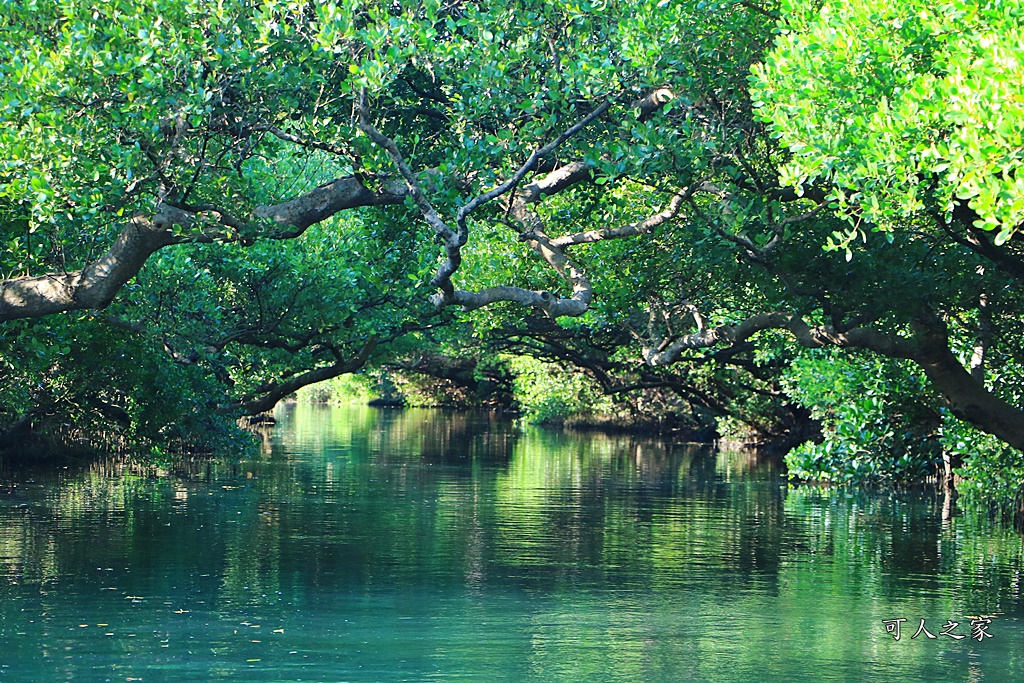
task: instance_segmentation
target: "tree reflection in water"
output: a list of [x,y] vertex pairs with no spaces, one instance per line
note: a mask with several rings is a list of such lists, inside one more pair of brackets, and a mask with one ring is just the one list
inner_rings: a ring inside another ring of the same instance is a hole
[[[1013,644],[1020,641],[1022,542],[1015,532],[966,515],[943,520],[944,491],[907,493],[790,488],[776,465],[752,455],[631,435],[574,434],[519,427],[499,415],[300,406],[283,407],[268,450],[253,458],[190,459],[157,465],[127,458],[62,469],[3,469],[0,496],[0,660],[13,679],[56,680],[102,673],[153,680],[189,672],[200,680],[232,675],[250,680],[397,679],[473,675],[490,680],[584,681],[767,680],[955,680],[998,667],[1001,680],[1024,680],[1024,664]],[[899,617],[936,624],[981,613],[993,617],[987,641],[894,642],[880,622]]]

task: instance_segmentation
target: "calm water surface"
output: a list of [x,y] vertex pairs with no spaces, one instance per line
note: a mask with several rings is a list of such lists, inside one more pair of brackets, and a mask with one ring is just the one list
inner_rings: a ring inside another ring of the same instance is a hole
[[[192,462],[160,468],[114,462],[50,472],[0,467],[0,681],[413,681],[446,680],[578,682],[1024,681],[1024,601],[1021,596],[1022,540],[1014,531],[963,515],[943,520],[943,497],[933,494],[860,494],[788,488],[777,470],[746,456],[628,436],[572,435],[520,428],[486,415],[290,406],[261,457]],[[972,639],[970,621],[984,615],[992,638]],[[906,618],[897,642],[881,621]],[[942,634],[949,620],[959,622],[956,639]]]

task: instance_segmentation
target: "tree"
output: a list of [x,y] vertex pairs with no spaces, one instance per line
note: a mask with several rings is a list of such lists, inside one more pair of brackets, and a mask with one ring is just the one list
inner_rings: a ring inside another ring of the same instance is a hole
[[[955,415],[1021,449],[1023,423],[1016,388],[1001,385],[998,377],[1009,370],[1015,384],[1020,371],[1019,321],[1024,187],[1017,175],[1024,132],[1024,114],[1014,93],[1022,75],[1021,8],[1019,3],[956,2],[944,5],[885,2],[826,4],[817,12],[807,5],[784,3],[780,37],[762,65],[755,67],[752,81],[764,118],[793,155],[781,169],[780,179],[800,192],[822,195],[848,224],[833,231],[826,243],[851,258],[854,239],[870,242],[868,231],[880,234],[893,244],[901,235],[927,246],[926,259],[952,258],[941,264],[955,289],[914,302],[904,339],[863,339],[852,344],[915,361],[949,401]],[[970,345],[970,373],[952,352]],[[998,354],[1000,371],[986,377],[985,362]],[[939,275],[935,288],[945,285]]]
[[[975,185],[938,186],[926,207],[889,201],[910,184],[891,135],[888,166],[863,164],[889,186],[853,166],[814,166],[799,146],[813,129],[786,107],[807,69],[786,70],[789,37],[817,31],[813,11],[783,6],[783,37],[772,47],[775,12],[749,2],[584,3],[555,6],[529,0],[494,8],[463,2],[317,3],[271,0],[260,4],[116,1],[99,8],[36,1],[7,4],[3,17],[3,79],[0,196],[6,246],[0,306],[5,342],[21,349],[76,310],[145,335],[163,362],[192,367],[226,395],[206,404],[228,414],[265,408],[302,384],[351,370],[429,328],[468,318],[477,332],[581,365],[611,394],[661,386],[721,414],[773,411],[789,404],[778,376],[794,356],[793,345],[860,349],[917,364],[959,417],[1019,448],[1024,446],[1024,417],[1017,394],[1019,294],[1010,288],[1016,256],[1013,197],[985,205],[981,188],[968,208],[982,221],[962,232],[949,224],[961,214],[940,200]],[[47,351],[34,372],[38,379],[69,363]],[[972,172],[980,184],[996,155],[987,148]],[[997,198],[1008,192],[1017,161],[1002,166]],[[869,100],[876,74],[870,71],[850,99]],[[977,381],[956,355],[977,348]],[[750,101],[747,75],[769,53],[754,79],[760,110]],[[859,62],[836,60],[833,76],[847,69],[856,76]],[[926,62],[936,45],[909,43]],[[27,396],[11,414],[24,415],[35,400]],[[1012,36],[1013,16],[992,30]],[[827,114],[832,94],[812,101]],[[865,240],[853,260],[851,235]],[[850,10],[851,22],[875,16]],[[821,253],[827,243],[844,253]]]
[[[589,285],[579,278],[579,301],[557,301],[546,292],[497,288],[456,294],[448,279],[457,266],[471,211],[491,204],[533,171],[536,179],[525,186],[532,196],[516,194],[520,215],[546,189],[578,183],[624,162],[599,158],[556,169],[552,152],[594,123],[593,135],[617,141],[611,111],[622,120],[648,119],[670,96],[643,80],[653,53],[645,44],[622,45],[641,59],[636,68],[621,69],[628,60],[615,40],[595,41],[618,32],[599,13],[529,4],[491,15],[474,6],[368,4],[343,8],[271,1],[257,8],[231,3],[212,9],[190,2],[149,6],[123,1],[100,8],[30,2],[8,4],[3,14],[5,79],[2,188],[5,208],[10,214],[4,281],[0,282],[0,320],[17,321],[71,311],[105,309],[153,256],[175,246],[234,242],[256,252],[255,241],[293,239],[344,210],[411,203],[428,220],[406,236],[422,242],[424,227],[447,241],[447,258],[438,269],[428,248],[408,260],[390,282],[418,282],[432,274],[443,296],[523,299],[583,313]],[[222,355],[226,344],[271,347],[294,354],[328,348],[320,338],[338,321],[281,340],[279,331],[239,322],[219,340],[205,331],[192,345]],[[135,301],[125,316],[102,316],[103,321],[139,335],[157,312],[164,320],[149,332],[175,363],[195,363],[203,354],[177,352],[165,337],[185,334],[159,296]],[[283,369],[289,380],[264,384],[237,397],[235,405],[263,408],[288,389],[324,377],[322,361],[307,358],[308,372]],[[228,279],[197,277],[209,299],[196,305],[223,312],[214,302],[235,289]],[[201,259],[174,256],[170,273],[150,274],[154,280],[179,280],[182,265],[206,272]],[[380,334],[364,336],[336,370],[350,370],[365,360],[368,346]],[[4,338],[15,348],[31,342],[37,333],[7,322]],[[409,217],[401,206],[389,216],[363,212],[356,221],[393,224]],[[231,364],[214,358],[208,370],[231,386],[238,381],[217,368]],[[455,216],[453,230],[432,215],[432,202]],[[47,357],[25,375],[52,374],[54,360]],[[355,299],[373,299],[373,294],[350,282]],[[562,65],[561,51],[587,58]],[[218,317],[192,312],[209,327]],[[500,97],[490,81],[506,78]],[[509,49],[518,49],[519,61],[503,59]],[[459,208],[459,194],[478,197]],[[534,242],[560,264],[556,251]],[[468,63],[489,65],[483,71],[466,69]],[[31,398],[13,411],[24,414]],[[414,158],[416,174],[404,162]]]

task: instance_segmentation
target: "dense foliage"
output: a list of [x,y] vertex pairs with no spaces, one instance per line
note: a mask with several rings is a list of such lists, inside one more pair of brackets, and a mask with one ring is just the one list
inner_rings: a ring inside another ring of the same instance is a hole
[[[1020,101],[1018,84],[1024,79],[1024,47],[1019,36],[1024,6],[1018,1],[929,3],[918,0],[889,0],[870,3],[783,3],[784,29],[764,65],[755,67],[755,89],[776,132],[794,155],[782,170],[783,182],[799,186],[827,181],[842,212],[854,219],[851,225],[886,231],[906,229],[925,211],[949,220],[955,211],[973,211],[972,226],[991,233],[994,246],[1001,246],[1015,235],[1024,219],[1024,180],[1016,174],[1024,160],[1024,103]],[[844,247],[858,234],[855,228],[842,237]]]
[[[963,449],[968,428],[999,444],[1002,472],[1024,446],[1020,281],[1024,276],[1021,79],[1023,14],[1018,2],[793,3],[773,7],[733,0],[484,4],[436,1],[364,2],[124,0],[102,4],[21,0],[0,11],[0,443],[63,425],[155,440],[196,436],[243,414],[265,411],[294,390],[371,366],[400,378],[433,377],[418,393],[498,391],[483,401],[508,403],[510,386],[537,411],[563,417],[574,402],[644,418],[661,411],[695,434],[722,431],[791,445],[823,433],[790,460],[795,472],[844,480],[865,468],[882,477],[913,480],[933,471],[941,450]],[[526,357],[558,364],[552,376]]]

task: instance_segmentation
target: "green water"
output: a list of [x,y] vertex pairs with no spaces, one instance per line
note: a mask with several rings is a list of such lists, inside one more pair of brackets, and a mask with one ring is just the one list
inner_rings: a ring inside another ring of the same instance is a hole
[[[1022,539],[1014,531],[963,515],[944,520],[942,495],[789,490],[777,470],[744,456],[629,436],[567,435],[515,427],[506,420],[482,415],[291,406],[258,458],[184,462],[162,468],[113,462],[52,471],[0,468],[0,681],[412,681],[447,680],[577,682],[1024,681],[1024,602],[1021,595]],[[955,633],[969,636],[972,615],[992,618],[984,641],[939,636],[947,620],[961,622]],[[887,634],[882,619],[905,618],[900,641]],[[935,639],[912,637],[923,619]]]

